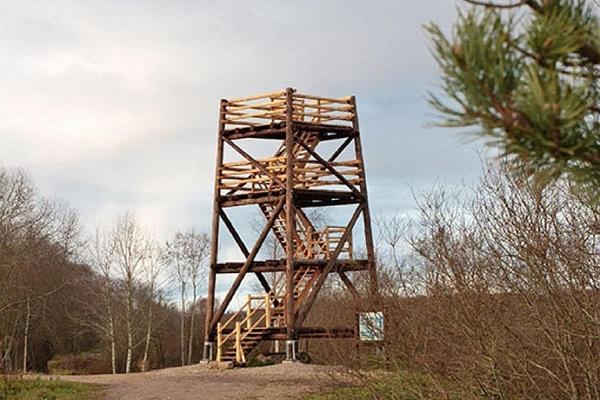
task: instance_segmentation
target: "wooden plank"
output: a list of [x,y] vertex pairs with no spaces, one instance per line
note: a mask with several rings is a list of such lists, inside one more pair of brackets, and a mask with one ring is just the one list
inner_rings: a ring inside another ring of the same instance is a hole
[[228,122],[237,121],[248,119],[273,119],[277,117],[276,119],[281,120],[285,118],[285,115],[277,110],[273,111],[269,111],[250,113],[229,113],[226,115],[233,115],[225,118]]
[[275,100],[262,103],[249,104],[245,105],[238,105],[228,104],[226,107],[226,112],[228,113],[246,110],[249,109],[258,109],[263,110],[261,109],[271,110],[275,107],[285,110],[285,106],[286,102],[282,99],[283,100]]
[[318,109],[325,110],[331,112],[348,112],[353,110],[353,106],[349,104],[345,105],[346,104],[338,105],[327,105],[333,103],[293,103],[295,104],[303,106],[303,108]]
[[224,119],[223,122],[227,125],[232,125],[251,126],[260,126],[261,124],[256,122],[238,121],[231,121],[227,119]]
[[227,100],[226,101],[228,104],[244,102],[255,100],[263,98],[270,98],[283,96],[287,93],[286,92],[285,90],[279,90],[281,91],[277,91],[268,93],[259,94],[242,98]]
[[221,198],[221,206],[225,208],[229,207],[249,205],[253,205],[263,203],[270,203],[278,200],[282,196],[283,190],[277,190],[272,192],[264,192],[264,195],[257,195],[255,196],[250,194],[246,195],[240,195],[230,196],[231,198]]
[[295,93],[293,98],[302,98],[307,99],[318,100],[335,103],[345,103],[350,104],[352,98],[353,97],[349,96],[338,98],[330,98],[321,96],[311,95],[307,94]]

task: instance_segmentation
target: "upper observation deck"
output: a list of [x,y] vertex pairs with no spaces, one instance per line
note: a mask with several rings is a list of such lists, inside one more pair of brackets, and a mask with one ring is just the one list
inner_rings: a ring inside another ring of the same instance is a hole
[[[354,96],[331,98],[297,93],[292,89],[231,100],[221,100],[220,139],[227,146],[229,157],[219,163],[217,174],[218,193],[222,206],[228,207],[237,205],[271,203],[288,191],[293,191],[294,202],[300,207],[354,204],[362,200],[361,186],[364,180],[364,169],[361,160],[357,158],[357,151],[350,151],[347,147],[358,139],[359,133]],[[244,147],[242,139],[269,139],[273,149],[266,158],[264,154],[258,157],[252,154],[257,147]],[[328,142],[328,146],[318,144]]]
[[247,138],[284,139],[287,122],[291,123],[296,131],[309,131],[318,133],[320,141],[350,136],[357,128],[355,102],[353,97],[331,98],[299,93],[292,89],[290,99],[286,90],[230,100],[222,100],[220,122],[222,126],[221,131],[224,136],[232,139]]

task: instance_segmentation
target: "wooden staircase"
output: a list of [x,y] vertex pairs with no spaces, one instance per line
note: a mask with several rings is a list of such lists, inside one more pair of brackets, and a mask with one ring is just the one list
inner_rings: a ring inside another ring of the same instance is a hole
[[270,332],[270,328],[259,327],[248,333],[248,334],[241,342],[241,348],[243,356],[242,358],[243,362],[238,362],[239,353],[234,341],[225,342],[224,348],[222,350],[221,361],[226,362],[231,362],[235,364],[245,363],[245,355],[249,354]]

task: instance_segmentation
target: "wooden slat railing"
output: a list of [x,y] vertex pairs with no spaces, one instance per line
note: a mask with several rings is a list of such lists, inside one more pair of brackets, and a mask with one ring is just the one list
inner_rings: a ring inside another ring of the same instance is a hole
[[223,361],[223,351],[227,346],[228,343],[233,343],[236,356],[236,362],[241,363],[245,362],[245,354],[242,347],[243,340],[252,332],[258,328],[270,328],[273,323],[273,302],[277,301],[283,305],[283,296],[270,293],[259,296],[247,296],[246,300],[238,310],[223,323],[219,322],[217,325],[217,361]]
[[[220,189],[224,191],[234,191],[238,193],[252,193],[277,189],[284,189],[274,181],[273,176],[284,184],[286,179],[286,155],[282,156],[265,158],[256,160],[272,175],[267,175],[253,165],[248,161],[240,161],[225,163],[220,169]],[[295,161],[294,172],[294,187],[298,189],[306,189],[336,186],[344,186],[336,176],[316,160]],[[347,179],[349,183],[358,187],[363,179],[359,160],[331,162],[332,167]]]
[[307,94],[293,93],[291,111],[287,106],[286,91],[279,91],[225,101],[224,110],[220,121],[225,124],[225,129],[265,125],[286,121],[286,116],[291,112],[293,121],[320,124],[351,126],[355,115],[355,110],[350,97],[334,98],[321,97]]

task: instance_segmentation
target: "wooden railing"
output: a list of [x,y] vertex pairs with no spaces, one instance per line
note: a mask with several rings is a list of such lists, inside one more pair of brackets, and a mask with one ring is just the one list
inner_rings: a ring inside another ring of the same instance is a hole
[[292,121],[320,124],[351,126],[355,115],[355,110],[350,97],[330,98],[292,92],[292,108],[288,110],[288,105],[286,91],[279,91],[249,97],[225,101],[223,112],[221,117],[226,129],[242,127],[248,127],[272,124],[278,122],[285,122],[287,114],[292,113]]
[[267,293],[261,296],[254,296],[248,295],[244,303],[239,310],[223,323],[219,322],[217,325],[217,361],[223,361],[223,352],[228,342],[233,342],[233,346],[237,363],[245,363],[246,361],[243,349],[243,340],[252,332],[259,328],[270,328],[277,317],[273,313],[273,302],[276,301],[283,305],[283,296],[275,295],[271,293]]
[[[282,156],[265,158],[256,160],[272,175],[266,174],[248,161],[240,161],[225,163],[220,170],[220,189],[240,193],[251,193],[276,189],[284,189],[272,178],[274,177],[282,183],[286,182],[286,155]],[[309,189],[344,185],[333,173],[316,160],[295,161],[294,174],[294,188],[299,189]],[[329,164],[351,184],[358,186],[361,181],[360,161],[356,160],[332,162]]]
[[[337,246],[340,242],[345,231],[347,227],[339,226],[326,226],[323,232],[324,239],[326,243],[327,255],[327,259],[329,259]],[[347,256],[347,259],[352,260],[353,256],[353,251],[352,232],[349,233],[347,241],[342,245],[342,249],[339,256],[342,258]]]
[[[294,184],[295,188],[308,189],[318,187],[343,185],[335,175],[317,160],[304,160],[295,163],[294,174]],[[359,185],[361,181],[360,161],[356,160],[348,161],[330,162],[330,166],[343,176],[353,185]]]

